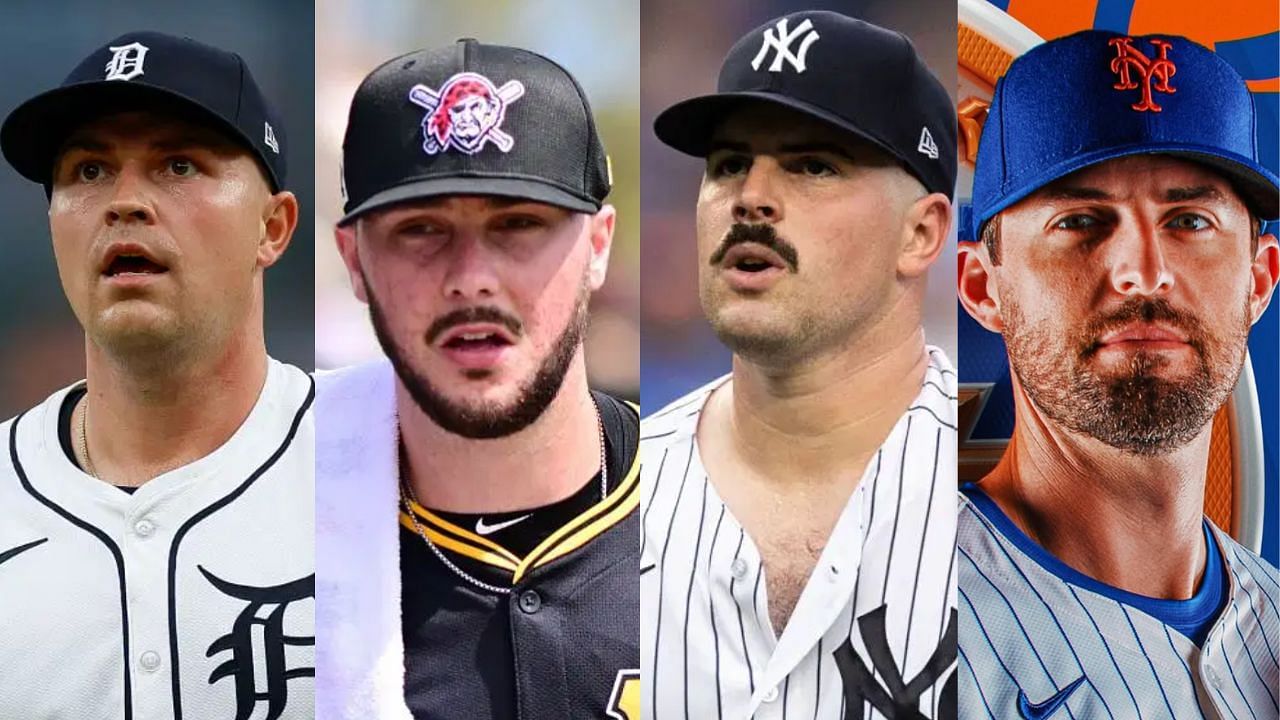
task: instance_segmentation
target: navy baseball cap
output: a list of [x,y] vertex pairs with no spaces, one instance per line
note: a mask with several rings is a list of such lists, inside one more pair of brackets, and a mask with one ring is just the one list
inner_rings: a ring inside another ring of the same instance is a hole
[[164,108],[214,128],[250,150],[261,163],[274,192],[283,188],[286,176],[284,127],[239,55],[192,40],[154,32],[135,32],[122,35],[98,48],[76,66],[59,87],[36,96],[14,109],[0,128],[0,148],[8,161],[20,174],[51,189],[54,161],[65,140],[81,125],[103,115],[141,109]]
[[764,102],[787,107],[846,130],[892,155],[930,191],[954,196],[957,167],[957,121],[953,102],[944,87],[921,59],[905,35],[830,11],[803,11],[776,18],[744,35],[730,50],[721,67],[716,93],[678,102],[655,118],[654,131],[660,140],[679,151],[702,158],[708,155],[713,132],[729,113],[746,101]]
[[1112,32],[1089,30],[1046,42],[1015,59],[996,88],[978,147],[972,196],[971,233],[976,240],[986,221],[1052,181],[1089,166],[1119,157],[1141,154],[1169,154],[1207,165],[1227,177],[1250,210],[1266,221],[1280,216],[1280,193],[1277,176],[1258,161],[1254,102],[1241,76],[1217,54],[1186,38],[1168,35],[1128,36]]
[[418,51],[389,60],[368,75],[354,94],[343,144],[343,225],[368,211],[413,200],[448,195],[491,195],[527,199],[581,212],[596,213],[609,193],[611,182],[608,161],[584,91],[568,71],[541,55],[522,49],[481,43],[468,37],[448,47]]

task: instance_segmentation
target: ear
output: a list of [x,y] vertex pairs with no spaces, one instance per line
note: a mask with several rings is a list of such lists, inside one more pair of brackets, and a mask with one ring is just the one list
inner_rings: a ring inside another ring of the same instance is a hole
[[935,261],[947,241],[951,223],[951,205],[946,195],[939,193],[933,193],[917,200],[907,210],[903,225],[903,244],[898,258],[897,271],[900,276],[914,278],[923,276]]
[[1277,243],[1277,237],[1271,233],[1260,236],[1255,257],[1251,266],[1252,284],[1249,300],[1252,322],[1257,322],[1268,306],[1280,273],[1280,250]]
[[335,231],[335,240],[337,248],[347,270],[354,293],[361,302],[368,302],[362,269],[359,255],[357,225],[361,221],[357,220],[344,226],[336,226]]
[[616,211],[614,207],[606,204],[595,214],[588,217],[590,237],[591,254],[588,271],[589,288],[593,291],[598,290],[603,284],[606,278],[616,219]]
[[298,201],[292,192],[283,191],[269,196],[263,211],[257,255],[257,264],[259,268],[264,269],[274,265],[284,253],[290,243],[297,225],[299,209]]
[[958,297],[965,310],[983,327],[993,332],[1001,332],[1003,328],[1003,321],[1000,315],[1000,304],[998,292],[987,251],[981,242],[959,242],[958,247]]

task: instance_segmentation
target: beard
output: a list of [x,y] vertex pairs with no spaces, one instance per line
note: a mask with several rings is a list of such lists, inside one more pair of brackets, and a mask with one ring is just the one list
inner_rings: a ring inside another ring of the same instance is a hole
[[[1134,299],[1108,314],[1067,332],[1028,322],[1016,302],[1006,302],[1004,337],[1012,367],[1028,396],[1047,417],[1074,432],[1087,435],[1117,449],[1139,456],[1158,456],[1182,447],[1201,434],[1234,388],[1244,361],[1249,321],[1247,302],[1240,315],[1223,323],[1216,337],[1193,315],[1173,308],[1167,301]],[[1170,380],[1159,371],[1171,362],[1163,353],[1143,351],[1133,352],[1124,368],[1103,373],[1091,362],[1101,347],[1096,340],[1106,332],[1136,321],[1169,323],[1186,334],[1195,357],[1194,367],[1187,376]]]
[[[568,322],[531,378],[520,385],[513,399],[507,403],[492,402],[462,403],[449,399],[411,362],[409,353],[396,342],[387,328],[385,316],[367,280],[365,285],[368,296],[371,320],[377,338],[399,378],[419,408],[445,431],[470,439],[494,439],[509,436],[526,428],[539,418],[558,394],[573,358],[581,345],[587,328],[589,291],[585,279]],[[513,333],[518,339],[521,323],[495,308],[484,307],[457,311],[439,319],[432,326],[432,334],[439,335],[451,326],[479,319],[492,320],[516,329]],[[479,371],[479,375],[468,372],[468,377],[482,378],[488,371]]]

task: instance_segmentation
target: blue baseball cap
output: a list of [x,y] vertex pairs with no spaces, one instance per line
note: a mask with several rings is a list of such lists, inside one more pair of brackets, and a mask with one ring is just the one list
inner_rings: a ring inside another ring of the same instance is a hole
[[155,32],[130,32],[104,44],[85,57],[58,87],[31,98],[12,111],[0,127],[0,148],[11,165],[25,177],[51,189],[54,162],[64,142],[78,127],[107,114],[132,110],[160,108],[181,114],[217,130],[249,150],[260,161],[273,191],[279,191],[286,182],[285,135],[283,124],[239,55],[186,38]]
[[1280,180],[1258,161],[1254,102],[1241,76],[1216,53],[1186,38],[1168,35],[1131,36],[1091,29],[1047,42],[1017,58],[997,85],[979,143],[973,186],[969,229],[976,240],[987,220],[1053,181],[1084,168],[1119,157],[1143,154],[1169,154],[1204,164],[1226,176],[1250,210],[1265,221],[1280,217]]

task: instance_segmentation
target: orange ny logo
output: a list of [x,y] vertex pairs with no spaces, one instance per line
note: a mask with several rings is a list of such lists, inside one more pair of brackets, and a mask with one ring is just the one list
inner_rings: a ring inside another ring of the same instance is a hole
[[[1141,87],[1141,101],[1130,106],[1137,111],[1161,112],[1162,108],[1154,102],[1152,78],[1156,78],[1155,91],[1173,94],[1177,90],[1169,85],[1170,78],[1176,73],[1176,65],[1166,56],[1171,44],[1158,39],[1149,40],[1157,48],[1158,57],[1154,59],[1149,58],[1138,49],[1132,46],[1132,37],[1112,38],[1108,44],[1116,48],[1117,56],[1111,60],[1110,67],[1111,71],[1118,74],[1119,80],[1112,88],[1119,90],[1127,90]],[[1141,79],[1141,83],[1135,80],[1130,71],[1135,71]]]

